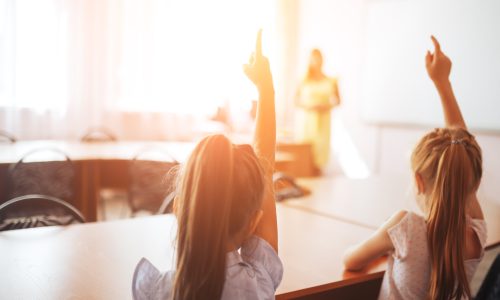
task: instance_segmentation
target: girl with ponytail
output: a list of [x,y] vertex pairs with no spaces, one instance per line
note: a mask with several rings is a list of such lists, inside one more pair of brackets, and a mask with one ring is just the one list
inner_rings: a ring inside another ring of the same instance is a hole
[[274,299],[275,291],[281,280],[283,272],[282,264],[277,254],[277,234],[276,213],[272,180],[276,140],[274,94],[273,82],[267,58],[262,55],[261,44],[261,32],[259,32],[255,51],[249,64],[244,66],[245,73],[256,86],[259,92],[259,97],[253,146],[232,144],[227,137],[220,135],[208,136],[199,143],[179,172],[174,210],[178,222],[175,270],[161,273],[146,259],[141,260],[135,270],[132,289],[134,299],[170,299],[174,300],[219,299]]
[[361,269],[373,260],[387,253],[391,253],[378,299],[435,299],[439,300],[460,299],[472,299],[469,283],[483,255],[486,238],[486,225],[476,194],[482,175],[482,159],[481,150],[473,135],[468,132],[449,80],[451,61],[442,51],[437,40],[431,36],[435,49],[434,53],[428,52],[426,56],[426,66],[429,76],[435,85],[440,96],[445,118],[446,127],[433,130],[421,139],[412,153],[411,161],[419,197],[418,203],[424,215],[420,216],[412,212],[400,211],[394,215],[368,240],[348,250],[344,259],[346,268],[352,270]]

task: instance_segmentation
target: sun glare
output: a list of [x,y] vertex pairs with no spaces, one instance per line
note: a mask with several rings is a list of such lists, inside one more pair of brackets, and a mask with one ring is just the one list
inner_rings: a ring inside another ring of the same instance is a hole
[[[274,28],[274,1],[240,1],[218,0],[213,1],[189,0],[187,1],[158,1],[146,11],[138,12],[132,9],[125,9],[129,13],[123,19],[125,28],[124,32],[123,63],[120,74],[120,81],[123,91],[120,101],[123,109],[132,110],[143,110],[164,111],[202,115],[214,111],[216,107],[229,104],[233,107],[249,107],[250,101],[256,97],[254,89],[242,72],[242,65],[247,62],[254,45],[256,34],[259,28],[264,29],[264,50],[267,55],[272,55],[273,51],[272,37]],[[138,23],[145,27],[142,32],[149,32],[147,37],[141,32],[136,31]],[[145,23],[141,18],[151,18]]]

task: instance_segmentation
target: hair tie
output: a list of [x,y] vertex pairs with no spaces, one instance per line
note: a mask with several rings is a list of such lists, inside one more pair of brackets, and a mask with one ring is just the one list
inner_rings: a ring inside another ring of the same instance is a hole
[[451,144],[459,144],[466,145],[465,141],[462,139],[453,139],[455,140],[451,140]]

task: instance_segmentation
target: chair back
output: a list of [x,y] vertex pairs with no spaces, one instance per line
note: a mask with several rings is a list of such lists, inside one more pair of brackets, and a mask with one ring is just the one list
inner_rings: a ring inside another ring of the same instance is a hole
[[10,189],[9,194],[10,198],[31,194],[38,194],[51,196],[68,201],[73,199],[75,186],[75,168],[69,157],[63,152],[57,149],[49,148],[40,148],[27,153],[15,164],[10,165],[9,170],[9,183]]
[[117,141],[117,137],[112,133],[108,130],[104,128],[90,128],[81,138],[81,142],[88,143],[112,142],[113,142]]
[[84,223],[85,219],[79,210],[68,203],[55,197],[44,195],[36,195],[34,194],[17,197],[7,201],[0,205],[0,231],[28,228],[47,226],[66,225],[77,223]]
[[5,131],[1,130],[0,131],[0,143],[14,143],[16,142],[16,138],[11,134]]
[[173,192],[175,184],[175,167],[180,164],[164,149],[154,148],[149,148],[141,151],[134,157],[129,166],[130,184],[128,191],[128,200],[130,209],[133,217],[139,211],[147,211],[153,214],[168,212],[168,205],[162,205],[166,201],[170,201],[172,197],[167,197]]

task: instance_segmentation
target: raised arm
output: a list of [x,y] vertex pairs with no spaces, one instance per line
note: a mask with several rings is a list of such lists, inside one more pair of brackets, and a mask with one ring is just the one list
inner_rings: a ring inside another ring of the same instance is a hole
[[429,76],[433,82],[440,96],[445,120],[446,127],[458,127],[466,129],[466,126],[454,94],[449,77],[452,65],[451,61],[442,51],[439,43],[435,37],[431,36],[432,41],[434,45],[434,54],[427,50],[426,59],[425,57],[427,71]]
[[255,151],[261,162],[265,171],[266,179],[266,192],[262,203],[263,216],[256,230],[255,234],[266,240],[277,252],[278,248],[278,239],[274,190],[272,180],[272,176],[274,171],[276,140],[276,131],[275,108],[273,80],[268,60],[262,53],[262,31],[260,30],[257,37],[256,47],[249,64],[244,66],[244,70],[248,78],[254,83],[258,90],[259,94],[259,98],[256,117],[256,123],[253,142]]
[[[451,69],[451,61],[441,50],[440,44],[434,36],[431,36],[435,50],[432,55],[428,50],[426,57],[426,66],[429,76],[433,81],[440,95],[445,118],[446,127],[458,127],[467,129],[466,125],[455,97],[449,80],[449,76]],[[476,194],[473,194],[468,208],[468,212],[471,217],[477,219],[484,219],[483,213]]]

